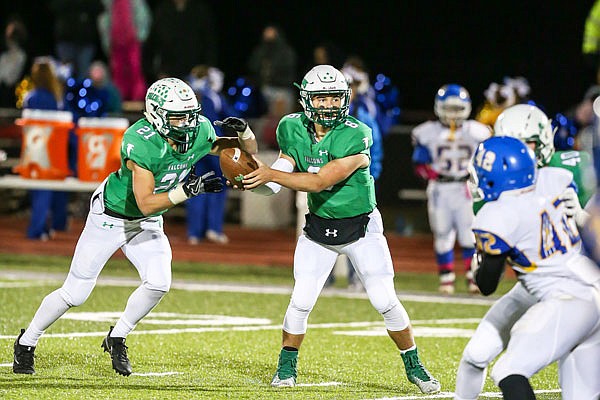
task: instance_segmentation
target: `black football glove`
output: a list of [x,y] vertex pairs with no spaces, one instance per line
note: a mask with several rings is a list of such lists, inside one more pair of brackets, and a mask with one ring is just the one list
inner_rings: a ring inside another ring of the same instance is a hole
[[187,180],[183,185],[183,189],[188,198],[194,197],[202,193],[215,193],[223,191],[223,182],[221,178],[215,175],[215,171],[210,171],[200,177],[191,172]]
[[214,125],[226,129],[234,130],[238,133],[244,132],[248,126],[248,123],[244,119],[235,117],[227,117],[222,121],[218,120],[214,121]]

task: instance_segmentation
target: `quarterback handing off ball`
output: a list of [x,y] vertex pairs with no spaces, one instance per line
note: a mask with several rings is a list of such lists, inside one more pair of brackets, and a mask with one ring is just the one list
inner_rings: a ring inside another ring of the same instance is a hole
[[239,148],[228,148],[221,151],[219,159],[222,172],[225,177],[235,188],[243,188],[241,181],[245,175],[257,169],[258,168],[258,164],[254,158],[247,152]]

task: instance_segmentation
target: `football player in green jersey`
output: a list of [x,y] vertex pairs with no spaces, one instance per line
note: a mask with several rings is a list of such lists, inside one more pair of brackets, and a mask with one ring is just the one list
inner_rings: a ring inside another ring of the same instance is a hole
[[238,137],[217,137],[211,123],[200,114],[201,109],[193,90],[183,81],[173,78],[166,78],[157,81],[148,88],[145,101],[145,116],[126,130],[121,143],[121,167],[107,178],[92,195],[88,217],[76,247],[69,272],[63,286],[45,297],[27,329],[22,329],[14,345],[14,373],[34,374],[34,350],[41,335],[70,308],[81,305],[89,296],[104,265],[117,250],[121,249],[138,271],[142,284],[130,295],[123,314],[101,343],[104,350],[110,353],[113,369],[125,377],[133,372],[127,354],[126,337],[141,319],[151,311],[168,291],[171,283],[171,247],[163,229],[163,212],[191,197],[207,192],[217,192],[222,190],[224,183],[211,172],[200,177],[189,174],[195,163],[207,154],[218,155],[223,148],[240,147],[254,154],[257,150],[256,139],[245,121],[232,117],[214,123],[238,132]]
[[391,256],[383,230],[382,218],[376,206],[373,176],[369,174],[371,131],[366,125],[348,114],[350,90],[342,73],[330,65],[319,65],[307,72],[300,86],[300,100],[305,112],[285,115],[278,124],[277,139],[280,148],[280,157],[270,168],[262,165],[243,179],[244,187],[263,194],[272,194],[284,186],[294,190],[308,192],[308,212],[303,234],[299,237],[294,258],[294,289],[283,322],[282,343],[277,370],[271,382],[272,387],[287,387],[296,385],[298,352],[307,331],[307,320],[339,254],[345,254],[351,260],[373,306],[383,317],[389,335],[401,353],[409,381],[416,384],[423,393],[434,393],[440,391],[440,384],[427,370],[419,359],[408,315],[396,294],[393,281],[394,273]]

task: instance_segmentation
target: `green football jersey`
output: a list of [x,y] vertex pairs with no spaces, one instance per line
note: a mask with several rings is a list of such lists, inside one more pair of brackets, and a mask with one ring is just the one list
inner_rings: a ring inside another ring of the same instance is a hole
[[[566,169],[573,174],[573,180],[577,186],[578,191],[577,193],[580,205],[583,209],[588,201],[593,195],[595,191],[595,187],[594,174],[591,163],[591,158],[588,153],[581,151],[570,150],[568,151],[556,151],[553,155],[548,163],[543,167],[553,167]],[[485,203],[483,200],[474,203],[473,208],[475,215]]]
[[[121,145],[121,165],[119,169],[109,175],[104,192],[104,198],[105,206],[116,213],[131,217],[144,217],[138,207],[133,192],[132,171],[126,167],[127,160],[131,160],[141,167],[150,171],[154,175],[155,183],[154,193],[167,192],[185,179],[197,161],[209,153],[216,138],[215,132],[209,120],[204,117],[200,116],[196,140],[190,149],[185,153],[180,153],[174,150],[146,119],[140,119],[125,131]],[[166,209],[152,215],[155,216],[164,213]]]
[[579,202],[582,207],[585,207],[589,199],[593,196],[595,189],[594,173],[592,168],[590,155],[586,152],[582,151],[568,150],[570,151],[556,151],[551,158],[549,162],[546,166],[562,168],[572,172],[574,181],[577,186]]
[[[277,140],[282,153],[294,159],[299,172],[317,173],[324,165],[333,160],[357,154],[365,154],[370,157],[370,148],[373,142],[371,129],[367,125],[349,115],[344,122],[331,129],[320,142],[316,141],[311,121],[302,113],[295,113],[284,116],[277,127]],[[346,179],[318,193],[308,193],[308,208],[312,213],[324,218],[335,219],[347,218],[370,212],[376,207],[374,180],[369,172],[369,167],[364,167],[357,170]]]

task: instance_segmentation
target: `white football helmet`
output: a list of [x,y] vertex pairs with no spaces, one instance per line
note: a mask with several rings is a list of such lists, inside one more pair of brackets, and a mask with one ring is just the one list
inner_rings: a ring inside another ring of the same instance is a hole
[[[300,102],[308,119],[320,125],[331,128],[344,121],[348,115],[349,111],[351,90],[344,75],[337,69],[329,65],[317,65],[308,72],[303,79],[301,85],[295,84],[300,90]],[[312,98],[317,95],[332,95],[341,97],[341,106],[337,108],[326,109],[312,106]]]
[[470,95],[465,88],[457,84],[447,84],[438,89],[434,103],[434,111],[436,115],[444,125],[450,125],[451,121],[458,125],[469,118],[472,108]]
[[553,142],[554,138],[554,132],[552,128],[551,121],[544,112],[535,106],[527,104],[518,104],[505,109],[498,117],[494,126],[494,136],[509,136],[517,138],[526,143],[535,143],[536,147],[534,151],[536,155],[537,163],[540,167],[547,165],[555,151]]
[[170,139],[176,144],[178,152],[183,153],[188,151],[196,139],[198,124],[201,108],[194,92],[190,86],[178,78],[164,78],[153,83],[147,91],[145,99],[145,116],[161,136],[166,139]]

